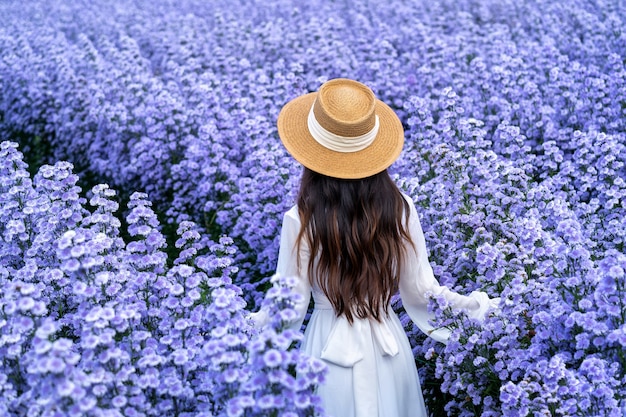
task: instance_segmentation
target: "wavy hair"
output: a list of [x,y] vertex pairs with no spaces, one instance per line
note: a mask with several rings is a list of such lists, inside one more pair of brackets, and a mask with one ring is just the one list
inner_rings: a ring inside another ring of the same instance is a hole
[[307,239],[311,254],[307,267],[311,284],[315,280],[331,303],[337,316],[344,315],[351,324],[355,317],[382,320],[381,311],[387,314],[392,295],[397,291],[401,267],[406,253],[407,242],[414,247],[408,229],[409,205],[386,170],[378,174],[363,179],[347,180],[328,177],[304,167],[297,203],[301,222],[298,240],[298,254],[303,239]]

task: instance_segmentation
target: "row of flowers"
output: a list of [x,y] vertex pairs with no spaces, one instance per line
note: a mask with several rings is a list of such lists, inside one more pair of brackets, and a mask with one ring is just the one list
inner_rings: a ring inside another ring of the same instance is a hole
[[165,239],[158,229],[159,223],[144,193],[132,193],[128,207],[128,240],[122,241],[114,191],[102,184],[89,191],[89,202],[78,193],[77,178],[68,162],[42,166],[32,181],[15,142],[0,143],[0,219],[3,225],[0,252],[0,353],[0,416],[135,416],[166,415],[187,416],[316,415],[321,408],[313,389],[324,378],[324,364],[288,348],[299,340],[300,334],[286,328],[294,299],[288,278],[277,278],[265,302],[272,313],[272,323],[261,331],[251,328],[240,289],[232,283],[234,248],[229,237],[212,244],[201,237],[194,222],[181,222],[177,231],[179,256],[169,265],[164,250]]
[[[622,138],[595,133],[573,135],[572,141],[581,145],[572,158],[562,163],[570,166],[542,181],[534,180],[518,161],[497,155],[483,122],[458,116],[455,94],[449,91],[436,107],[439,116],[437,122],[423,100],[412,100],[409,105],[411,131],[421,139],[410,143],[408,151],[420,162],[403,168],[422,175],[400,177],[399,181],[415,196],[428,225],[426,233],[431,248],[434,269],[441,281],[460,291],[487,289],[502,297],[501,313],[480,325],[448,312],[444,299],[439,301],[440,324],[456,329],[446,349],[414,333],[416,357],[424,357],[435,362],[433,374],[444,381],[442,389],[454,396],[446,405],[447,413],[464,416],[533,415],[622,415],[624,411],[625,359],[622,352],[626,341],[624,308],[626,257],[623,248],[625,228],[623,203],[617,208],[612,205],[613,193],[606,195],[603,190],[609,183],[622,203],[626,192],[623,179],[625,148]],[[591,170],[604,171],[608,176],[598,176],[585,188],[582,172]],[[516,126],[502,132],[513,143],[523,141]],[[423,182],[412,179],[423,175],[432,176],[432,180]],[[606,157],[606,148],[612,148],[618,158]]]
[[[279,145],[274,122],[282,104],[300,94],[316,90],[324,80],[343,75],[366,83],[399,114],[407,130],[405,151],[392,169],[398,183],[418,204],[434,269],[441,282],[463,293],[480,288],[502,298],[501,313],[480,326],[435,305],[441,324],[454,328],[454,342],[444,348],[420,335],[395,301],[412,340],[425,387],[440,385],[446,396],[430,391],[431,411],[456,415],[622,415],[626,406],[625,310],[626,158],[626,37],[623,6],[616,2],[482,1],[361,1],[339,2],[248,1],[104,2],[72,3],[56,1],[0,5],[0,137],[18,141],[27,161],[49,164],[30,180],[22,163],[4,164],[2,263],[6,305],[17,306],[25,282],[35,285],[29,325],[20,308],[8,307],[0,347],[10,414],[36,403],[43,414],[53,405],[66,410],[79,406],[67,398],[57,402],[46,381],[53,377],[83,387],[86,407],[96,398],[95,411],[131,406],[139,413],[159,406],[181,415],[192,410],[226,411],[226,398],[241,398],[232,413],[257,406],[242,393],[255,391],[239,381],[240,364],[247,363],[242,375],[279,378],[254,357],[277,361],[273,354],[257,356],[257,349],[274,349],[299,364],[294,335],[261,345],[241,321],[246,309],[259,308],[275,264],[281,216],[293,203],[301,170]],[[40,340],[63,340],[54,354],[74,362],[61,373],[29,374]],[[297,402],[295,413],[315,413],[313,388],[322,370],[313,368],[300,389],[302,399],[280,403],[283,387],[262,401],[286,412]],[[90,191],[95,198],[90,209],[75,188],[78,178],[60,160],[69,160],[84,183],[107,183],[120,192],[119,199],[101,186]],[[76,382],[79,374],[97,372],[118,373],[126,369],[120,388],[112,382]],[[89,335],[109,341],[108,349],[120,349],[111,365],[93,365],[103,350]],[[99,305],[112,315],[98,325],[82,323],[88,305]],[[218,367],[212,362],[213,348],[236,351]],[[78,282],[103,289],[103,294],[74,294]],[[13,162],[21,159],[13,144],[5,143],[2,153]],[[158,351],[154,364],[140,363],[146,349]],[[129,202],[117,219],[112,216],[117,199]],[[223,233],[231,237],[236,251],[218,243]],[[185,290],[174,296],[166,291],[177,283]],[[87,252],[110,253],[102,261]],[[53,198],[53,189],[70,187]],[[230,339],[232,347],[213,347]]]

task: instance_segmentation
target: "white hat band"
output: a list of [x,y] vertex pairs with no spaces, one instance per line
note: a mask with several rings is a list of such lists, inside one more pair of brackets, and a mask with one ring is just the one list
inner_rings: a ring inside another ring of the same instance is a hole
[[312,137],[321,145],[328,149],[338,152],[342,152],[346,153],[359,151],[364,149],[372,143],[378,134],[379,126],[379,119],[377,115],[375,117],[375,125],[370,131],[362,135],[353,137],[348,137],[337,135],[327,130],[319,124],[314,114],[312,106],[308,116],[308,129]]

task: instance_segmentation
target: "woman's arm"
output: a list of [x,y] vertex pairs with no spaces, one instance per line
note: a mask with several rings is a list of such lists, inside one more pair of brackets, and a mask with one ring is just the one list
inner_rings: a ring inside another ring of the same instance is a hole
[[[305,242],[301,246],[301,254],[300,264],[301,268],[298,268],[297,255],[297,239],[300,228],[300,222],[297,207],[293,206],[283,217],[279,251],[276,272],[277,275],[285,277],[293,277],[297,278],[293,291],[301,296],[300,300],[294,307],[297,317],[289,327],[293,329],[299,330],[304,320],[309,304],[311,293],[311,288],[307,274],[300,271],[306,271],[309,259],[309,254],[308,247]],[[265,326],[271,319],[266,309],[261,309],[259,312],[250,314],[254,324],[258,328]]]
[[429,294],[435,295],[443,295],[453,308],[466,310],[468,315],[482,320],[489,309],[497,306],[498,299],[490,300],[486,293],[476,291],[466,296],[458,294],[450,290],[445,286],[441,286],[434,276],[432,268],[429,263],[424,234],[413,202],[407,197],[410,206],[409,225],[409,233],[415,245],[415,250],[407,244],[407,252],[400,278],[399,288],[404,307],[410,318],[424,333],[438,341],[446,343],[450,332],[446,329],[436,329],[430,324],[434,318],[434,314],[428,312]]

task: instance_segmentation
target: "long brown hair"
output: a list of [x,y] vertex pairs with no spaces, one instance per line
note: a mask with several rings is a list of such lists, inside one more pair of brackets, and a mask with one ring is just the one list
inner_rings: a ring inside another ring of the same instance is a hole
[[356,317],[381,320],[381,309],[387,314],[392,295],[397,291],[400,271],[405,254],[406,242],[413,246],[408,230],[409,205],[386,170],[378,174],[363,179],[346,180],[327,177],[304,167],[297,204],[301,221],[301,227],[298,238],[298,251],[303,238],[307,238],[311,255],[307,266],[310,280],[315,280],[331,303],[337,316],[344,314],[351,324]]

